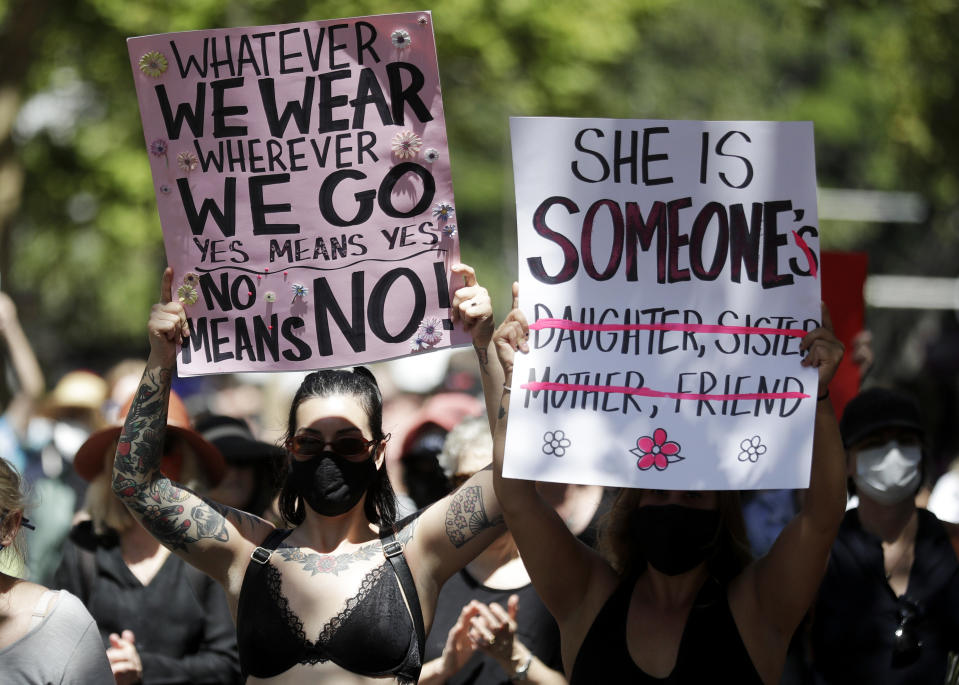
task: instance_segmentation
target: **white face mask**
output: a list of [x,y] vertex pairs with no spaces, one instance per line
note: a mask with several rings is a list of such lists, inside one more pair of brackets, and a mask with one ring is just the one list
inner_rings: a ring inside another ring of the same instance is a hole
[[911,496],[917,491],[920,480],[919,465],[921,458],[921,448],[917,445],[900,445],[898,441],[893,440],[883,445],[859,451],[854,481],[859,492],[881,504],[890,505],[898,503]]

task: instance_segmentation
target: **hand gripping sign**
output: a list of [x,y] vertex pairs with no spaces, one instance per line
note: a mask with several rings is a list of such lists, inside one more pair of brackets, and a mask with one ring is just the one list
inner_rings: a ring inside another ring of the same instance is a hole
[[530,354],[516,356],[504,474],[512,477],[616,486],[679,489],[797,488],[808,486],[817,385],[817,370],[800,366],[799,343],[804,333],[820,325],[819,246],[812,124],[804,122],[714,122],[537,118],[511,119],[518,228],[520,305],[531,324]]
[[175,268],[175,293],[187,310],[191,333],[178,358],[180,375],[244,371],[311,369],[374,361],[469,342],[450,325],[450,266],[459,261],[458,233],[431,16],[427,11],[271,26],[184,32],[131,38],[128,45],[169,264]]

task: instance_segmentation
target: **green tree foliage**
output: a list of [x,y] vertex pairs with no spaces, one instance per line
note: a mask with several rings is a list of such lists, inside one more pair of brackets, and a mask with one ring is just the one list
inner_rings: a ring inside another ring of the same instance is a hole
[[[508,116],[534,115],[717,119],[810,119],[815,122],[820,185],[919,191],[930,200],[933,214],[922,231],[937,236],[933,243],[915,240],[916,227],[823,225],[826,245],[870,250],[875,263],[887,271],[948,273],[958,250],[955,226],[959,179],[952,163],[959,141],[952,119],[956,106],[956,3],[946,0],[871,0],[828,2],[775,0],[705,3],[692,0],[551,0],[449,0],[433,8],[464,259],[474,264],[502,307],[515,271],[513,200],[508,137]],[[264,24],[424,9],[421,3],[360,0],[347,4],[318,0],[146,0],[0,0],[0,180],[5,168],[14,167],[23,183],[0,183],[0,272],[3,288],[15,295],[44,364],[104,364],[121,353],[143,349],[143,323],[164,261],[161,235],[125,42],[129,36],[193,29]],[[18,126],[5,127],[19,111]]]

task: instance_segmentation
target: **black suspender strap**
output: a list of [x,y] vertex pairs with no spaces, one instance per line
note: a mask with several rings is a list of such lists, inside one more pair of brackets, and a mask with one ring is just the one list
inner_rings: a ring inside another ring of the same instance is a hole
[[267,564],[273,552],[286,537],[292,533],[292,529],[273,529],[268,535],[261,544],[255,548],[251,554],[251,560],[261,565]]
[[416,632],[421,663],[424,656],[426,643],[424,621],[418,595],[413,577],[403,552],[403,545],[395,539],[393,531],[385,531],[381,536],[384,555],[390,563],[399,581],[405,595],[413,620]]

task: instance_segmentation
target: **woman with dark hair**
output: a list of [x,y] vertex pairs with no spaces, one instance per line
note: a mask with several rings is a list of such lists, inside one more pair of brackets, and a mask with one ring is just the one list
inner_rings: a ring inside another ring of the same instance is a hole
[[[208,501],[165,477],[159,470],[166,406],[177,347],[188,334],[184,307],[172,299],[172,268],[164,272],[160,303],[154,306],[148,325],[152,353],[119,442],[114,467],[114,490],[148,531],[179,556],[223,584],[235,618],[241,667],[248,683],[367,682],[376,679],[415,683],[421,668],[425,634],[431,625],[439,588],[502,531],[500,511],[493,492],[491,469],[479,472],[458,491],[403,521],[395,522],[395,502],[383,461],[388,437],[382,431],[382,401],[374,376],[366,369],[318,371],[307,376],[294,397],[289,416],[286,445],[289,471],[281,492],[280,509],[290,528],[278,529],[258,517]],[[492,331],[492,311],[486,290],[477,284],[473,269],[462,265],[452,268],[466,283],[454,293],[452,317],[470,331],[490,388],[503,382],[498,367],[485,368]]]
[[787,525],[767,555],[751,562],[737,492],[703,491],[623,490],[611,511],[600,543],[606,558],[579,543],[552,509],[537,495],[533,482],[501,477],[509,403],[509,383],[516,349],[527,353],[528,323],[518,307],[515,284],[513,310],[493,337],[506,379],[494,440],[494,484],[508,524],[539,595],[560,626],[563,662],[571,683],[616,682],[698,683],[702,682],[779,683],[790,639],[813,599],[845,506],[843,450],[827,387],[843,354],[824,313],[824,326],[807,334],[801,343],[802,365],[819,368],[819,388],[816,408],[812,472],[802,511]]

